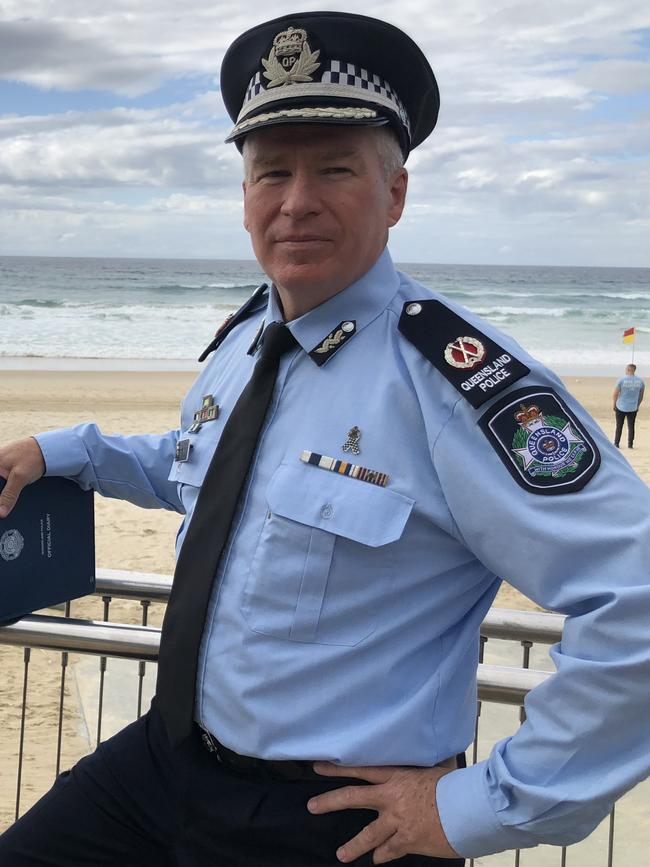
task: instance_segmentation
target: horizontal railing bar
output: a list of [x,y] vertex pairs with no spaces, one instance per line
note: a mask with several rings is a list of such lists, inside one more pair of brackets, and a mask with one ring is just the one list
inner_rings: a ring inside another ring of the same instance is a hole
[[552,673],[533,669],[524,669],[493,665],[481,663],[478,667],[478,698],[483,701],[521,706],[528,692],[530,691],[550,677]]
[[[89,621],[36,615],[32,615],[8,626],[0,627],[0,644],[59,650],[131,659],[157,661],[160,637],[160,630],[156,628],[113,624],[100,621]],[[548,677],[550,673],[528,669],[521,669],[481,664],[478,670],[478,690],[480,700],[520,705],[528,692]]]
[[172,584],[172,576],[164,574],[136,572],[122,570],[102,569],[97,569],[95,594],[117,598],[136,599],[146,599],[151,601],[168,602]]
[[481,626],[481,633],[484,637],[518,641],[527,640],[535,643],[552,644],[561,641],[565,619],[564,615],[551,613],[500,608],[490,608]]
[[32,615],[8,626],[0,627],[0,644],[48,649],[57,649],[76,652],[153,661],[157,660],[160,637],[160,630],[152,627],[111,624],[103,621],[93,621],[36,615]]
[[[559,614],[500,608],[491,608],[481,626],[481,634],[486,637],[517,641],[526,640],[536,643],[552,644],[561,640],[565,617]],[[147,599],[152,601],[167,602],[172,584],[172,575],[106,569],[97,569],[96,594],[118,598]]]

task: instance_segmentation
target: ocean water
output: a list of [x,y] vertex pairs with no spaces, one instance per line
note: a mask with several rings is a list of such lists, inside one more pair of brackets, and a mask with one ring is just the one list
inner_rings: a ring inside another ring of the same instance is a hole
[[[238,307],[263,280],[258,263],[248,261],[0,257],[0,366],[52,366],[57,359],[84,359],[74,366],[101,366],[174,367],[181,369],[191,365],[227,314]],[[513,336],[534,355],[560,373],[617,373],[631,359],[632,347],[621,343],[624,329],[636,327],[635,359],[641,373],[650,371],[650,269],[405,264],[398,266],[422,283],[444,293]]]

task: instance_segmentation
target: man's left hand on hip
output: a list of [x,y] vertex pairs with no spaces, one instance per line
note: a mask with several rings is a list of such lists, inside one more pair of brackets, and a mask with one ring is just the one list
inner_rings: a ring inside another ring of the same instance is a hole
[[370,786],[350,786],[336,789],[313,798],[307,803],[310,813],[318,814],[350,809],[370,809],[378,812],[378,817],[336,851],[340,862],[351,862],[374,849],[373,860],[375,864],[386,863],[409,854],[418,854],[442,858],[456,858],[460,857],[449,845],[441,825],[436,804],[436,789],[438,780],[453,769],[439,766],[424,768],[385,766],[367,767],[345,767],[326,762],[315,762],[314,771],[325,776],[353,778],[370,782]]

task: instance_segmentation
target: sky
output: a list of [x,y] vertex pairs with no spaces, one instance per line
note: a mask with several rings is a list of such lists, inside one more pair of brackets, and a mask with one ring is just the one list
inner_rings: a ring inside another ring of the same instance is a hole
[[253,258],[248,236],[242,226],[241,159],[234,145],[222,143],[231,125],[218,90],[220,65],[226,48],[237,35],[259,22],[297,10],[338,9],[381,17],[413,35],[429,59],[440,85],[442,104],[438,125],[428,140],[409,156],[409,201],[401,222],[391,233],[391,251],[397,261],[483,264],[650,266],[650,4],[645,0],[563,0],[559,3],[522,0],[410,0],[282,3],[269,0],[263,4],[198,0],[4,0],[0,5],[0,255],[92,256],[190,258]]

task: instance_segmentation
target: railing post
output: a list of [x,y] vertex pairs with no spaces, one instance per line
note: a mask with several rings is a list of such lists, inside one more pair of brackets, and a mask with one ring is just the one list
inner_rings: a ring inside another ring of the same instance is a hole
[[29,668],[31,657],[31,647],[24,647],[24,669],[21,720],[19,747],[19,756],[17,776],[16,798],[15,809],[15,819],[19,819],[22,778],[24,748],[26,719],[26,708]]
[[[69,660],[69,656],[67,651],[63,651],[61,655],[61,671],[60,694],[58,724],[57,741],[56,764],[56,776],[60,774],[62,747],[62,740],[63,718],[66,672]],[[65,609],[64,614],[65,618],[69,618],[71,611],[71,601],[65,603]]]
[[[142,713],[142,701],[143,687],[146,668],[146,663],[143,659],[139,661],[138,678],[137,718],[139,719]],[[140,603],[142,607],[142,626],[146,627],[148,622],[148,612],[151,600],[143,599]]]
[[[103,655],[100,659],[100,679],[98,705],[98,716],[96,742],[97,747],[101,742],[101,736],[103,709],[104,686],[105,682],[105,675],[107,668],[107,657]],[[108,596],[103,596],[103,618],[104,622],[109,622],[109,610],[112,597]]]

